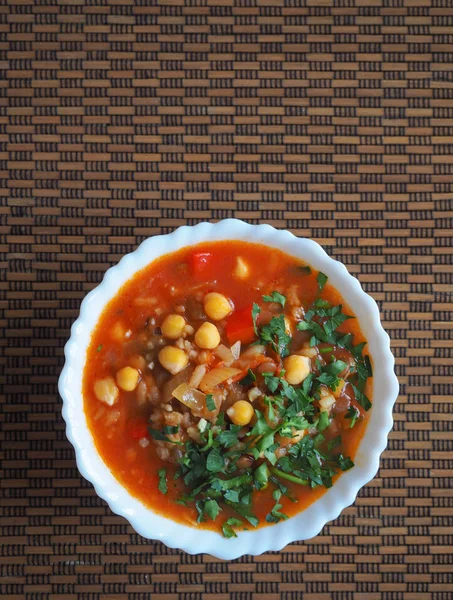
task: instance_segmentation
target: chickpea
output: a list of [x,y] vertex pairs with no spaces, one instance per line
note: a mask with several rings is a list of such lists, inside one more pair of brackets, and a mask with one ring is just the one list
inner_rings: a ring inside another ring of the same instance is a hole
[[161,349],[158,355],[158,358],[161,365],[172,374],[174,375],[180,372],[188,365],[189,359],[187,355],[184,351],[179,348],[172,346],[166,346]]
[[283,360],[283,364],[285,371],[285,378],[288,383],[292,385],[296,385],[301,383],[310,373],[310,360],[308,357],[297,355],[292,355]]
[[215,321],[219,321],[223,319],[227,316],[232,312],[233,308],[229,300],[222,294],[216,292],[212,292],[207,294],[204,298],[204,308],[206,315],[210,318]]
[[220,341],[220,335],[218,330],[216,326],[209,322],[204,322],[199,328],[195,334],[195,342],[200,348],[205,349],[214,349],[219,345]]
[[108,405],[109,406],[113,406],[117,400],[119,393],[118,387],[117,387],[113,378],[111,377],[106,377],[105,379],[101,379],[96,381],[94,385],[94,392],[98,400]]
[[126,366],[119,370],[116,374],[116,382],[119,387],[124,391],[133,391],[137,387],[139,380],[139,374],[138,370],[130,366]]
[[117,341],[120,341],[124,339],[126,333],[126,329],[125,328],[121,322],[117,321],[113,326],[110,332],[111,338]]
[[161,326],[162,334],[166,337],[173,340],[177,339],[183,335],[186,325],[186,320],[181,315],[175,314],[169,314],[164,320]]
[[236,262],[233,274],[237,278],[243,280],[247,279],[249,275],[249,267],[242,257],[240,257],[240,256],[236,258]]
[[232,422],[236,425],[244,426],[249,424],[254,414],[253,406],[248,402],[244,400],[239,400],[232,405],[226,412]]

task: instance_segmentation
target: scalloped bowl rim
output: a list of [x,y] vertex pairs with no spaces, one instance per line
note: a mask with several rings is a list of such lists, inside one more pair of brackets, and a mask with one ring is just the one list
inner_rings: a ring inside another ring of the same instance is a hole
[[[337,518],[343,509],[353,504],[359,490],[374,477],[378,470],[380,457],[387,444],[387,437],[393,426],[392,410],[400,389],[394,371],[394,358],[390,349],[390,338],[381,326],[379,310],[374,300],[363,291],[358,280],[349,273],[343,264],[329,257],[319,244],[310,239],[298,238],[286,230],[278,230],[266,224],[252,225],[236,219],[227,219],[214,224],[205,222],[192,226],[183,226],[168,234],[148,238],[133,252],[124,256],[118,264],[108,269],[101,283],[86,296],[81,304],[80,315],[71,328],[71,336],[64,349],[65,363],[59,379],[59,391],[63,401],[62,415],[66,423],[66,435],[74,447],[78,469],[85,478],[92,483],[98,496],[105,500],[113,512],[126,518],[137,532],[146,538],[159,540],[171,548],[178,548],[192,554],[207,553],[222,559],[235,559],[246,554],[257,555],[267,551],[278,551],[291,542],[306,540],[315,537],[328,522]],[[358,318],[372,356],[374,368],[372,407],[368,424],[356,454],[354,468],[342,474],[331,488],[304,510],[287,520],[278,524],[240,533],[237,538],[226,540],[216,532],[187,526],[168,519],[146,507],[117,481],[98,453],[88,427],[83,409],[82,378],[90,336],[106,304],[134,274],[162,255],[203,242],[222,240],[240,240],[274,247],[304,261],[328,275],[330,283],[337,288]]]

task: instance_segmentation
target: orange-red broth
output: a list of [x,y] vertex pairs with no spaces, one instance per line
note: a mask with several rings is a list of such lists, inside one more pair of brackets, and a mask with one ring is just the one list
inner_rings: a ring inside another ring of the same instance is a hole
[[[302,303],[306,308],[313,300],[317,292],[316,271],[304,275],[294,266],[302,264],[298,260],[277,250],[260,245],[236,241],[201,244],[195,247],[186,248],[158,259],[130,279],[105,308],[93,333],[88,351],[83,383],[84,405],[89,427],[99,453],[115,477],[130,493],[156,512],[181,523],[220,531],[222,523],[234,513],[226,506],[215,522],[209,520],[200,524],[196,523],[197,513],[194,507],[186,507],[174,502],[186,491],[181,479],[173,480],[174,467],[158,458],[153,441],[145,448],[139,446],[135,432],[146,424],[152,409],[150,405],[137,408],[133,392],[122,392],[114,408],[120,412],[117,423],[109,423],[108,408],[104,411],[93,390],[95,380],[109,375],[114,377],[118,369],[127,365],[131,355],[135,354],[133,340],[144,328],[147,320],[158,306],[163,311],[156,319],[158,323],[183,299],[186,291],[206,282],[203,292],[218,291],[230,297],[237,311],[255,301],[263,306],[262,295],[271,293],[275,286],[297,284]],[[334,418],[332,427],[324,432],[327,438],[342,434],[342,453],[353,458],[367,423],[367,414],[361,409],[361,418],[352,430],[343,413]],[[327,490],[321,485],[313,489],[284,481],[298,502],[291,502],[286,496],[282,496],[283,512],[290,516],[303,510]],[[253,498],[253,512],[262,524],[266,524],[265,517],[275,504],[272,494],[272,485],[267,490],[255,491]],[[195,274],[190,266],[194,251],[212,253],[216,259],[204,268],[202,274]],[[340,295],[331,285],[327,284],[320,296],[333,305],[342,304],[345,314],[353,314]],[[238,254],[246,259],[252,274],[247,282],[240,281],[232,275]],[[354,344],[366,341],[356,319],[349,319],[339,327],[341,332],[354,334]],[[157,470],[166,467],[168,476],[168,492],[165,496],[159,492]],[[130,334],[126,342],[113,339],[113,332],[118,323]],[[151,306],[146,304],[147,297],[157,297],[158,303]],[[371,385],[368,379],[366,391],[370,395]],[[257,283],[262,284],[259,290],[254,288]],[[341,351],[336,355],[341,358]]]

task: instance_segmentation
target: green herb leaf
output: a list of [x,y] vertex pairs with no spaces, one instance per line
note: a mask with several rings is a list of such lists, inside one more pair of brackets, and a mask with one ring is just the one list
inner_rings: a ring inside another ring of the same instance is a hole
[[341,435],[339,435],[337,436],[328,442],[327,447],[329,451],[330,451],[336,448],[341,445],[341,441],[342,441]]
[[351,350],[352,355],[357,359],[361,359],[364,346],[366,345],[366,342],[363,342],[359,344],[352,347]]
[[253,516],[245,516],[245,517],[250,524],[254,527],[257,527],[259,523],[259,519],[257,517]]
[[221,509],[217,501],[213,499],[208,499],[204,504],[203,511],[204,515],[208,517],[212,520],[215,520],[219,514],[221,510]]
[[213,448],[209,453],[207,457],[206,464],[206,469],[211,472],[219,472],[223,470],[225,465],[224,458],[219,448]]
[[346,369],[348,365],[344,361],[340,360],[334,360],[336,361],[330,363],[324,367],[323,368],[323,372],[333,375],[337,375],[339,374]]
[[213,437],[213,433],[211,429],[208,429],[207,431],[208,437],[207,441],[205,437],[204,436],[204,440],[206,440],[206,444],[202,447],[200,448],[200,452],[204,452],[211,448],[213,445],[214,440]]
[[228,429],[223,430],[216,438],[220,445],[224,446],[225,448],[229,448],[235,445],[238,441],[238,434],[242,427],[238,425],[230,425]]
[[268,467],[266,463],[262,463],[254,472],[254,480],[255,486],[257,490],[265,489],[268,487],[269,483],[270,472]]
[[283,315],[279,315],[272,318],[270,322],[262,327],[259,333],[260,338],[262,343],[266,345],[270,345],[274,351],[282,357],[288,356],[289,352],[288,346],[292,338],[287,334],[285,321]]
[[345,418],[350,419],[352,419],[350,423],[349,428],[353,428],[355,425],[360,416],[360,412],[359,411],[355,406],[351,404],[348,410],[345,414]]
[[159,469],[157,473],[159,478],[158,487],[158,491],[163,494],[167,494],[168,490],[167,482],[166,469],[162,468],[163,469]]
[[273,467],[269,470],[276,476],[287,480],[300,485],[308,485],[308,481],[304,480],[300,478],[285,472],[277,468]]
[[251,475],[247,473],[228,479],[222,479],[218,478],[213,481],[212,484],[213,489],[220,491],[225,491],[231,489],[240,488],[244,486],[252,484],[253,479]]
[[354,385],[351,382],[350,384],[354,392],[355,398],[358,403],[367,411],[371,408],[372,405],[370,401],[366,395]]
[[238,527],[240,526],[244,523],[239,519],[232,517],[227,520],[222,526],[222,531],[225,538],[228,538],[237,537],[237,535],[233,528],[234,527]]
[[281,507],[282,509],[282,504],[278,503],[283,493],[279,490],[274,490],[273,497],[276,501],[276,505],[272,508],[271,512],[266,515],[266,521],[272,523],[277,523],[281,520],[285,520],[289,517],[284,513],[280,512]]
[[307,265],[298,265],[297,267],[300,272],[305,275],[310,275],[312,271],[311,272],[311,268]]
[[355,317],[342,313],[332,317],[327,321],[323,325],[326,335],[329,336],[343,323],[347,320]]
[[100,352],[102,349],[103,345],[101,344],[100,343],[96,349],[97,352]]
[[312,305],[318,308],[330,308],[331,305],[330,304],[327,300],[321,298],[317,298]]
[[176,434],[179,430],[179,426],[165,426],[162,431],[151,428],[148,428],[149,433],[154,440],[170,442],[167,436],[169,435]]
[[284,309],[286,302],[286,297],[280,293],[276,291],[274,291],[269,295],[263,295],[263,300],[266,302],[275,302],[280,304]]
[[344,471],[348,470],[354,466],[354,464],[350,457],[344,457],[340,454],[337,459],[339,467],[340,467],[342,471]]
[[263,373],[265,384],[267,386],[271,393],[275,393],[278,388],[281,382],[281,378],[277,377],[272,373],[265,372],[267,373]]
[[256,409],[255,413],[257,420],[253,428],[248,434],[250,436],[260,436],[269,432],[271,429],[263,415],[260,411]]
[[206,406],[208,411],[213,411],[217,408],[212,395],[211,394],[207,394],[206,397]]
[[331,346],[326,346],[328,347],[323,347],[319,349],[319,351],[321,354],[325,354],[333,351],[333,347]]
[[258,315],[260,314],[261,310],[261,309],[258,304],[254,303],[253,302],[252,311],[252,317],[255,335],[259,337],[259,334],[257,322]]
[[251,385],[252,383],[256,381],[256,376],[251,369],[248,369],[248,371],[246,375],[243,379],[239,381],[240,385],[245,386]]
[[234,503],[238,503],[239,501],[239,494],[237,490],[227,490],[224,495],[224,498],[229,501]]
[[319,272],[316,279],[317,279],[318,286],[319,288],[319,292],[321,292],[325,286],[328,280],[328,278],[324,273],[320,272]]
[[327,411],[322,411],[319,416],[316,427],[319,432],[321,432],[325,430],[330,424],[330,420],[329,415]]

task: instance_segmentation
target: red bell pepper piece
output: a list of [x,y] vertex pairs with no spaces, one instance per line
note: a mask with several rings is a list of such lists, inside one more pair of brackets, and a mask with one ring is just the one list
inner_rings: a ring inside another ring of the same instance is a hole
[[137,440],[141,439],[145,437],[149,437],[148,427],[147,423],[140,421],[132,421],[130,432],[133,439]]
[[213,255],[208,252],[193,252],[189,257],[189,263],[193,274],[197,275],[201,275],[213,262]]
[[232,344],[238,341],[245,344],[254,341],[255,337],[252,315],[252,304],[251,304],[240,310],[236,310],[228,320],[226,326],[226,333],[229,343]]

